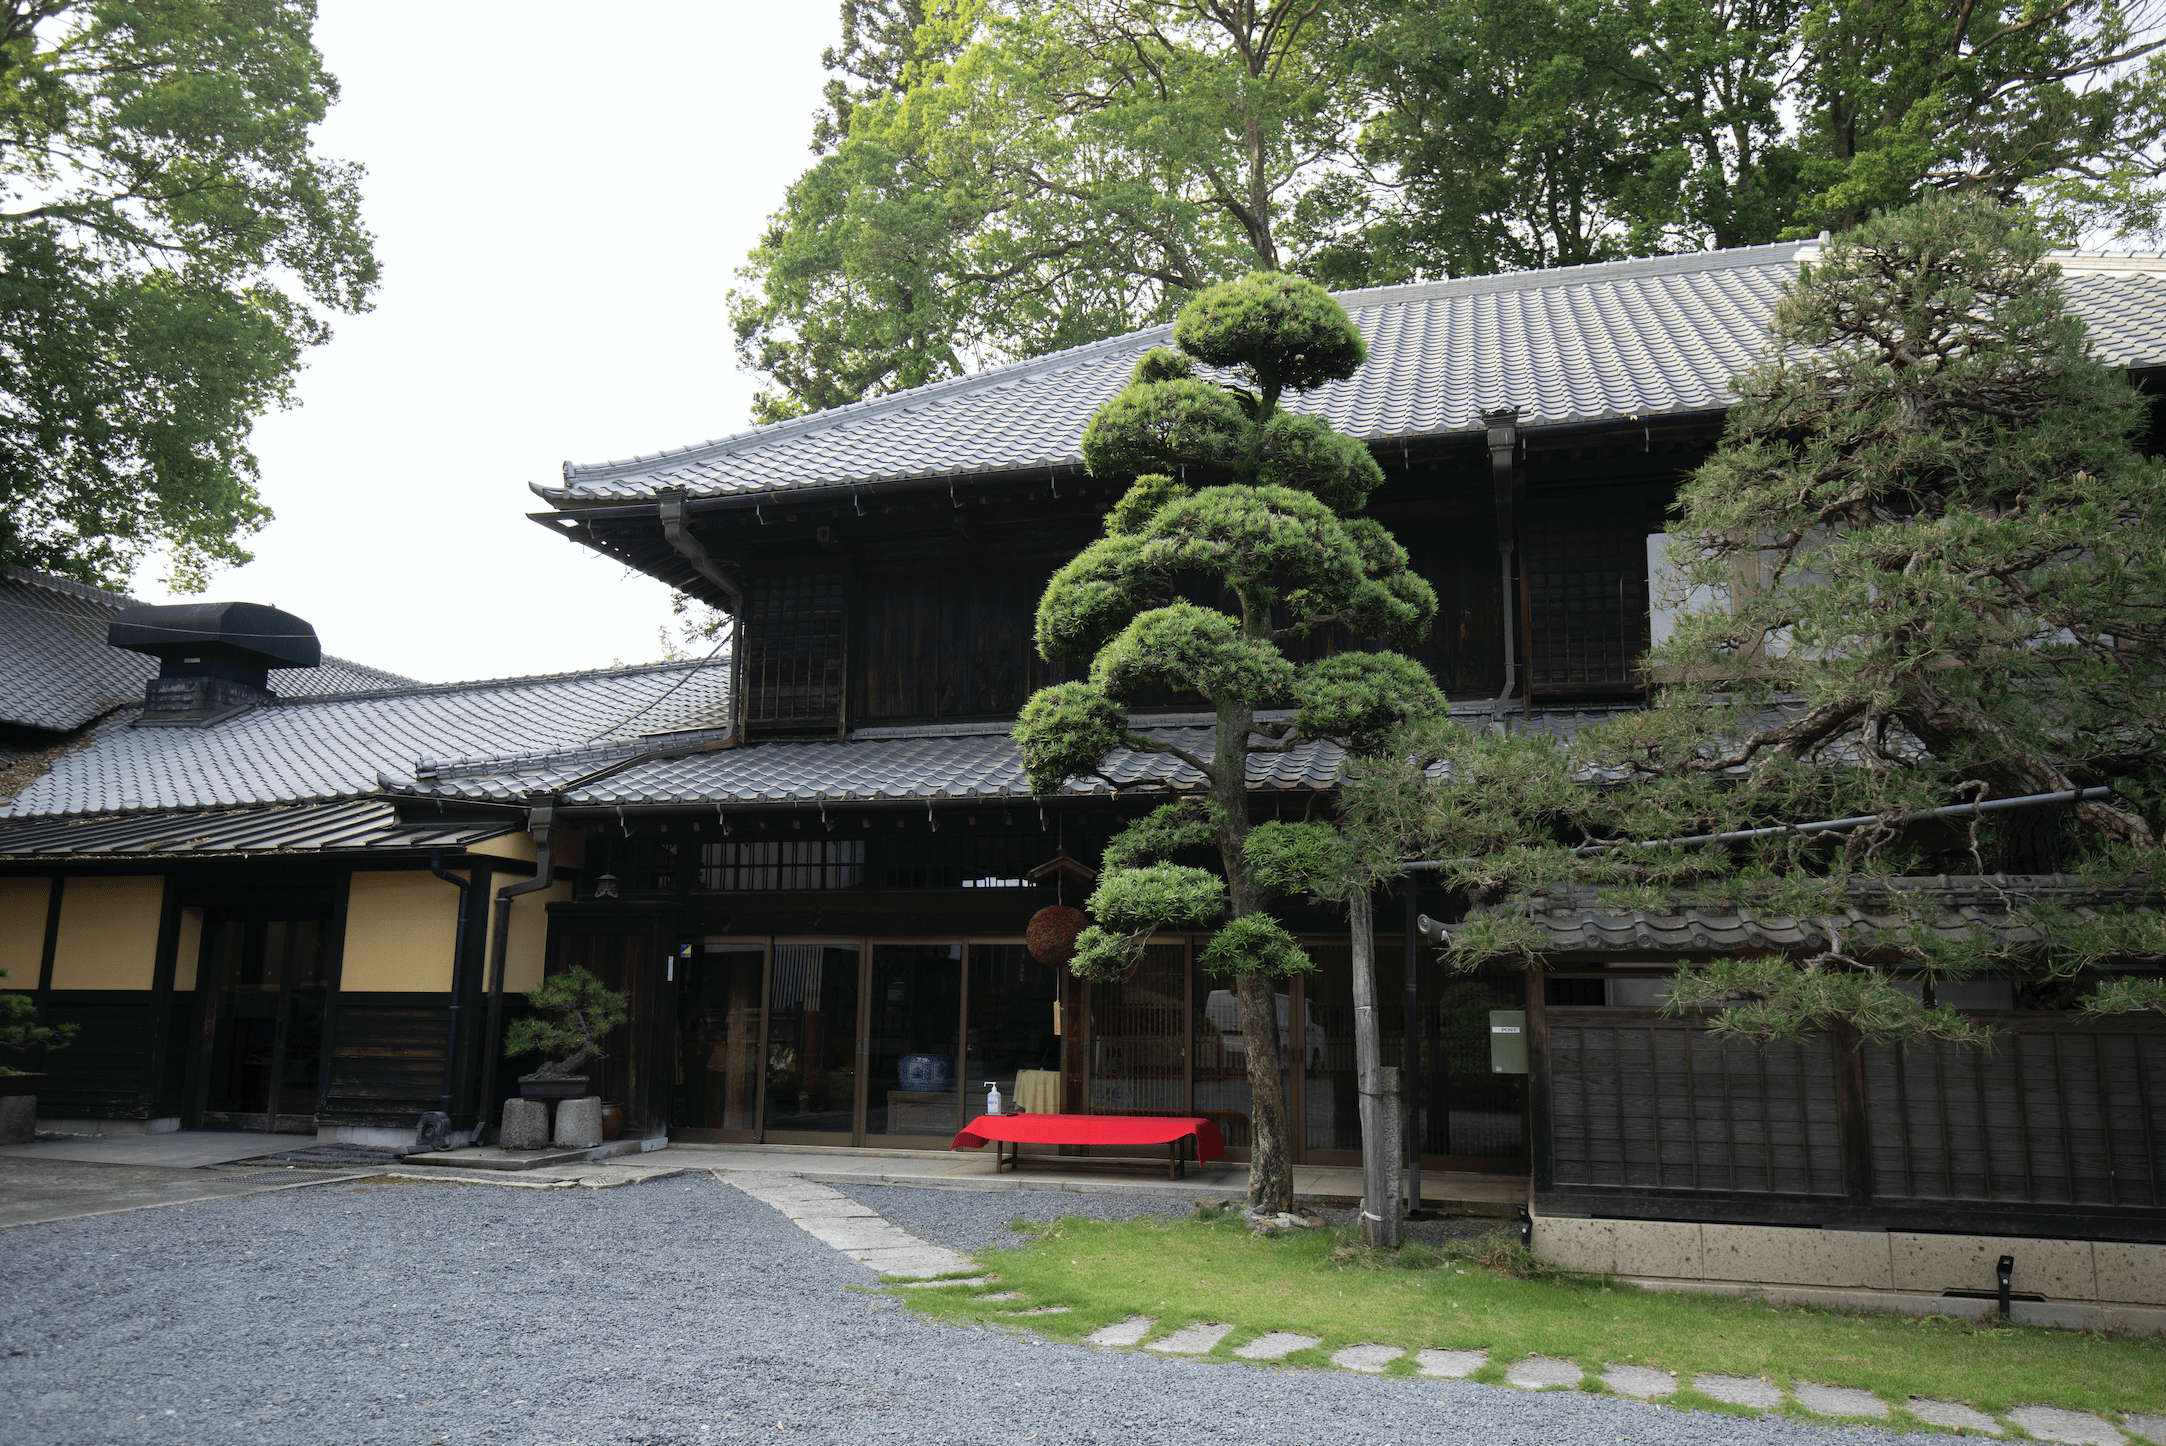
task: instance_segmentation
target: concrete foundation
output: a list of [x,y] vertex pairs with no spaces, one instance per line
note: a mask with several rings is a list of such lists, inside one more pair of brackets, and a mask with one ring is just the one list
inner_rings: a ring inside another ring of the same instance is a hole
[[507,1150],[537,1150],[547,1148],[550,1143],[550,1112],[548,1102],[514,1097],[505,1101],[501,1131],[501,1148]]
[[1566,1266],[1615,1274],[1647,1287],[1748,1295],[1796,1303],[1978,1318],[1997,1309],[1997,1260],[2013,1256],[2012,1294],[2043,1296],[2042,1300],[2012,1302],[2011,1315],[2018,1321],[2076,1328],[2166,1332],[2166,1245],[1982,1236],[1846,1231],[1536,1215],[1532,1248]]
[[113,1138],[178,1132],[180,1128],[180,1117],[165,1117],[150,1119],[106,1119],[49,1116],[39,1118],[36,1123],[37,1130],[91,1137]]
[[562,1101],[557,1105],[553,1144],[560,1149],[590,1149],[602,1144],[602,1102],[599,1096],[587,1096]]
[[[319,1143],[348,1143],[357,1145],[396,1148],[413,1146],[416,1142],[416,1130],[411,1128],[354,1126],[350,1125],[318,1125],[316,1138]],[[474,1143],[475,1129],[453,1130],[447,1137],[446,1148],[455,1148]]]

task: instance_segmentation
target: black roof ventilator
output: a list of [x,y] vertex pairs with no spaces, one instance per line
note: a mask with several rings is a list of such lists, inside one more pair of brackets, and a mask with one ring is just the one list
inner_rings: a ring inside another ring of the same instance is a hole
[[323,653],[312,625],[300,618],[267,605],[242,602],[135,605],[120,611],[108,627],[108,644],[159,658],[160,674],[146,682],[143,714],[135,725],[204,726],[276,697],[267,684],[270,669],[319,667]]

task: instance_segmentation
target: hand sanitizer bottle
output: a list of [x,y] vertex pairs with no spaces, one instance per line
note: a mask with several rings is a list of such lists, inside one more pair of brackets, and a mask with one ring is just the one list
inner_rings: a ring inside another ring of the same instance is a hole
[[998,1117],[1002,1112],[1003,1102],[996,1080],[988,1080],[987,1085],[988,1091],[986,1105],[986,1114]]

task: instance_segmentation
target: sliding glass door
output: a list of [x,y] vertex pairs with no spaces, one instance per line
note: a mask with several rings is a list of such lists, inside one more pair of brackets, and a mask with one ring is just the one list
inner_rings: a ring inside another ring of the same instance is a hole
[[862,1088],[863,948],[859,941],[777,939],[772,947],[766,1039],[764,1139],[787,1143],[846,1145],[859,1143]]

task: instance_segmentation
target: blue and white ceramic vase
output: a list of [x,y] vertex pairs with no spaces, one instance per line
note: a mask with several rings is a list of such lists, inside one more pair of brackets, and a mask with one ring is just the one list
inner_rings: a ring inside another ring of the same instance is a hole
[[898,1068],[900,1086],[904,1091],[919,1092],[944,1091],[951,1087],[952,1079],[949,1056],[941,1054],[914,1053],[901,1055]]

